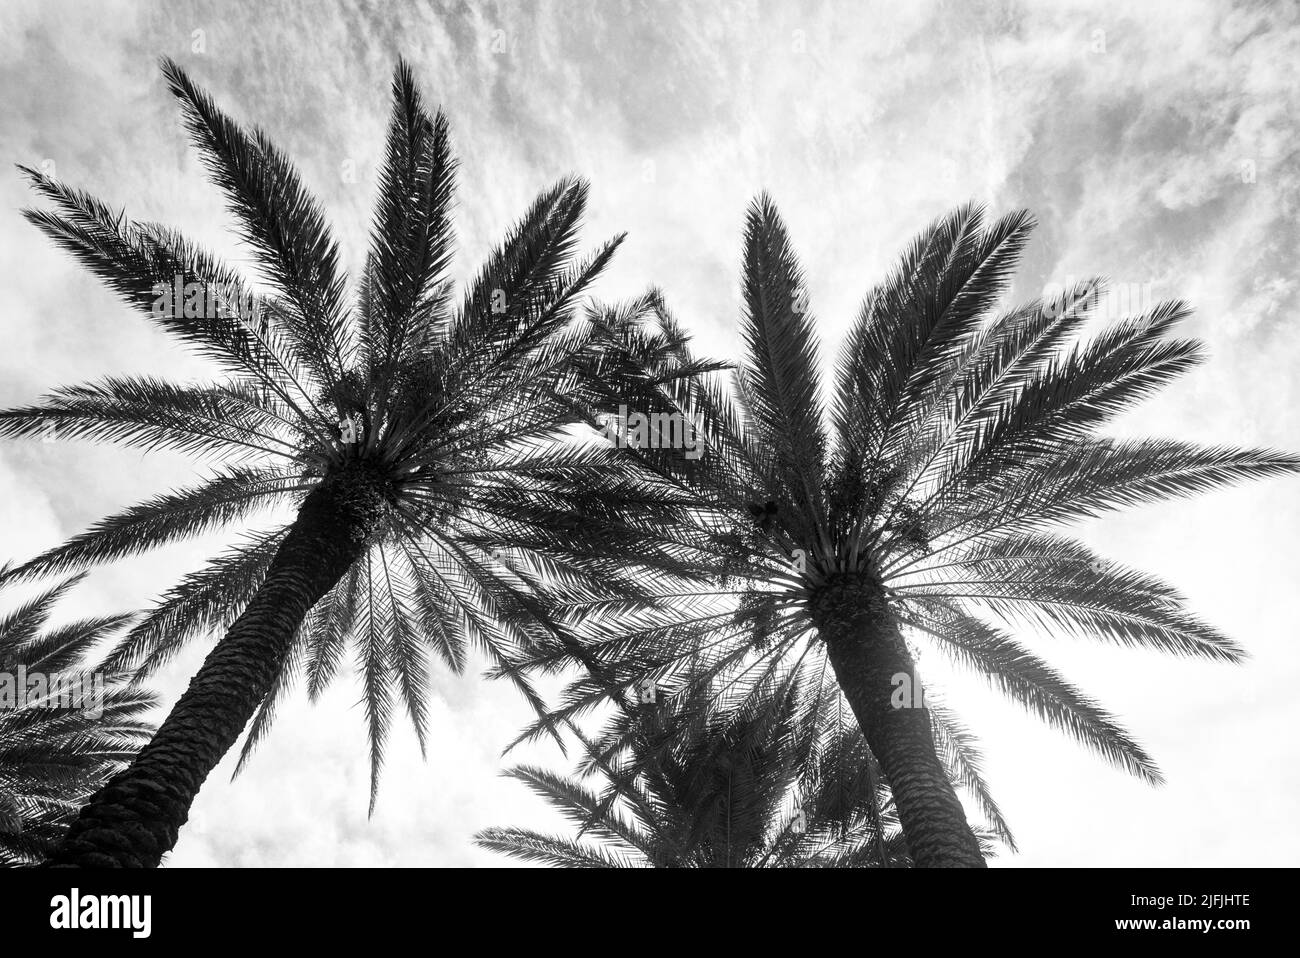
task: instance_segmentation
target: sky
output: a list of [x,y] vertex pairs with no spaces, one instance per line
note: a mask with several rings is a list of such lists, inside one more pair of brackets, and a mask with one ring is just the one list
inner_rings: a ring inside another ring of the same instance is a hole
[[[349,266],[364,254],[395,60],[409,59],[428,99],[446,110],[460,162],[458,275],[468,276],[540,189],[571,171],[591,180],[587,246],[626,230],[629,237],[597,289],[609,299],[659,286],[703,353],[733,359],[738,351],[740,232],[747,203],[767,189],[778,203],[804,265],[828,369],[863,295],[928,221],[970,199],[998,214],[1027,207],[1040,222],[1012,289],[1022,299],[1086,276],[1105,275],[1120,294],[1103,309],[1144,308],[1177,296],[1197,308],[1187,330],[1205,342],[1210,361],[1115,426],[1119,433],[1300,450],[1297,304],[1300,195],[1300,9],[1291,4],[1207,2],[839,2],[319,4],[5,1],[0,22],[0,406],[26,404],[50,388],[112,374],[160,372],[185,380],[211,372],[126,309],[18,216],[32,196],[11,163],[31,164],[144,220],[167,222],[237,263],[246,263],[216,189],[205,181],[156,64],[172,56],[236,118],[259,125],[287,151],[327,210]],[[946,697],[983,740],[988,780],[1021,845],[994,866],[1275,866],[1300,864],[1300,769],[1292,732],[1300,723],[1300,658],[1292,603],[1300,556],[1300,479],[1277,479],[1092,522],[1079,534],[1104,554],[1160,575],[1188,596],[1190,608],[1242,643],[1253,656],[1242,667],[1183,661],[1080,641],[1024,640],[1119,715],[1160,764],[1169,782],[1158,790],[1129,779],[969,679],[954,678]],[[551,747],[500,755],[530,713],[509,687],[468,674],[435,682],[427,762],[407,734],[393,741],[376,814],[367,821],[367,757],[357,686],[343,682],[315,706],[296,696],[248,769],[232,783],[230,758],[211,776],[169,861],[172,866],[506,865],[470,843],[489,824],[564,829],[544,803],[498,773],[513,760],[568,767]],[[93,446],[10,442],[0,445],[0,559],[25,559],[139,499],[188,483],[194,468],[181,458]],[[140,609],[226,541],[218,536],[97,570],[61,614]],[[207,650],[199,642],[157,678],[164,700],[175,700]]]

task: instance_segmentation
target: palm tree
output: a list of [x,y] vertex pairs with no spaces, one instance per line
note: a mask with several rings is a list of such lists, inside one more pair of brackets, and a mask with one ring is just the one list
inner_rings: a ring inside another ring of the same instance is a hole
[[[786,676],[731,709],[716,708],[729,691],[713,686],[697,704],[668,695],[644,696],[640,702],[624,702],[616,720],[620,733],[603,741],[582,738],[585,758],[580,773],[601,779],[601,791],[538,767],[518,766],[505,773],[535,791],[581,830],[577,840],[519,828],[489,828],[476,835],[475,844],[522,860],[563,867],[906,867],[911,866],[888,792],[859,730],[850,723],[824,721],[823,709],[838,705],[840,695],[806,667],[799,675]],[[624,761],[610,756],[609,747],[616,742],[628,752]]]
[[[50,628],[47,620],[54,606],[82,577],[67,578],[0,617],[0,866],[28,865],[41,860],[62,838],[82,802],[115,772],[122,770],[153,730],[142,717],[157,704],[153,694],[129,684],[124,673],[98,671],[82,665],[89,650],[131,621],[128,615],[92,617]],[[0,585],[4,584],[11,570],[0,566]]]
[[646,600],[633,607],[618,596],[559,596],[555,614],[568,634],[530,654],[534,667],[553,670],[577,660],[592,674],[572,684],[563,705],[522,737],[552,729],[639,681],[694,681],[806,657],[828,663],[890,787],[911,856],[921,866],[983,866],[983,857],[935,747],[935,713],[915,663],[918,644],[925,643],[1121,768],[1151,784],[1162,780],[1153,761],[1115,719],[1009,632],[1018,625],[1057,639],[1081,637],[1224,662],[1241,661],[1242,648],[1186,611],[1180,594],[1154,577],[1103,558],[1061,530],[1075,520],[1300,468],[1297,456],[1160,439],[1114,439],[1100,428],[1203,359],[1199,343],[1170,335],[1190,310],[1182,301],[1160,303],[1144,315],[1087,327],[1102,284],[1084,282],[1061,296],[997,310],[1033,221],[1016,212],[986,226],[981,208],[968,205],[935,222],[910,245],[896,271],[867,295],[846,339],[828,408],[818,372],[818,349],[803,276],[777,209],[765,195],[748,210],[743,253],[744,354],[730,397],[705,377],[664,380],[664,369],[693,361],[674,320],[657,307],[665,334],[649,334],[627,322],[609,338],[632,344],[599,360],[617,379],[607,398],[647,414],[697,422],[706,450],[698,459],[641,437],[624,451],[637,473],[658,484],[684,517],[665,537],[677,550],[680,578],[644,573]]
[[[207,384],[172,383],[158,377],[114,378],[55,391],[37,405],[0,413],[0,437],[30,437],[52,428],[60,437],[187,452],[217,464],[199,484],[142,501],[17,569],[24,576],[67,571],[109,561],[252,518],[275,506],[286,521],[252,533],[175,586],[130,630],[109,661],[150,671],[196,635],[225,631],[156,735],[131,766],[92,798],[53,864],[156,866],[172,845],[205,778],[253,719],[243,758],[266,731],[278,700],[302,676],[314,697],[337,675],[350,642],[355,647],[371,741],[371,808],[392,709],[404,706],[423,743],[429,652],[459,673],[471,641],[503,668],[528,633],[511,619],[527,589],[522,572],[499,561],[553,517],[550,505],[586,460],[552,443],[574,420],[566,370],[590,345],[591,334],[569,324],[576,301],[613,255],[620,236],[584,260],[575,256],[587,185],[569,178],[540,195],[456,303],[447,273],[453,254],[452,205],[455,166],[444,115],[429,118],[408,66],[398,66],[372,242],[351,306],[335,240],[291,163],[262,132],[241,129],[172,61],[163,70],[197,148],[254,253],[269,291],[261,294],[209,254],[169,229],[130,221],[100,201],[29,170],[25,172],[54,209],[25,211],[28,219],[163,329],[217,364],[222,378]],[[552,563],[564,577],[616,578],[617,564],[579,554]],[[515,678],[536,709],[542,704],[524,678]]]

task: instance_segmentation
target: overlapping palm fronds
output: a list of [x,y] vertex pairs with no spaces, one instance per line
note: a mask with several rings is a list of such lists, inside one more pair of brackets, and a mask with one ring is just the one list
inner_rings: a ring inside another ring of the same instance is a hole
[[[583,738],[584,758],[577,777],[565,777],[535,766],[517,766],[506,773],[539,794],[578,829],[577,838],[514,827],[493,827],[477,834],[476,844],[524,861],[560,867],[907,867],[911,865],[888,790],[862,736],[825,670],[806,667],[772,681],[707,688],[705,702],[688,702],[646,684],[619,709],[606,732],[597,739]],[[980,836],[988,853],[996,846],[993,835]]]
[[[82,802],[109,777],[122,768],[153,731],[145,716],[157,703],[151,692],[129,683],[129,676],[121,672],[98,670],[85,663],[96,645],[130,623],[127,615],[91,617],[52,627],[47,623],[55,605],[80,579],[72,576],[8,611],[0,620],[0,866],[31,864],[41,860],[63,835]],[[11,568],[0,567],[0,587],[4,586]]]
[[[460,672],[472,645],[502,668],[531,639],[516,616],[536,573],[560,582],[617,581],[621,571],[606,549],[585,550],[576,531],[566,552],[529,559],[522,548],[545,539],[546,525],[574,509],[574,489],[589,489],[619,500],[638,491],[614,472],[612,454],[565,444],[566,432],[576,421],[573,364],[593,347],[594,330],[573,323],[574,309],[619,246],[619,236],[580,258],[577,239],[589,189],[581,180],[565,179],[541,194],[457,299],[447,275],[454,249],[451,220],[456,168],[443,115],[429,116],[407,65],[399,65],[371,247],[353,298],[346,287],[336,241],[293,166],[260,130],[247,131],[221,111],[177,64],[163,65],[190,134],[261,269],[257,287],[172,230],[131,221],[102,202],[31,170],[25,171],[51,208],[26,211],[28,219],[161,329],[216,363],[222,377],[210,383],[173,383],[157,377],[117,377],[57,390],[35,405],[0,412],[0,438],[42,435],[188,453],[211,464],[207,477],[118,513],[19,568],[19,577],[66,573],[220,529],[247,529],[228,549],[169,589],[121,641],[110,663],[152,672],[192,638],[236,628],[259,607],[311,609],[303,620],[258,627],[257,677],[239,680],[257,691],[246,751],[264,735],[280,698],[299,682],[315,697],[354,659],[371,737],[372,803],[387,731],[396,710],[405,709],[423,742],[431,656]],[[271,600],[271,580],[292,586],[293,601]],[[240,730],[243,701],[221,706]],[[518,687],[540,709],[541,701],[522,677]],[[276,577],[292,556],[295,569]]]
[[[657,299],[639,310],[661,320],[658,334],[625,321],[621,357],[601,360],[617,381],[608,400],[696,422],[707,452],[691,460],[679,449],[629,446],[624,452],[638,475],[659,483],[673,500],[692,499],[679,524],[656,537],[676,549],[678,577],[644,575],[652,601],[629,606],[616,595],[559,604],[569,635],[535,652],[534,666],[552,671],[580,657],[589,674],[571,685],[563,705],[527,734],[554,728],[646,679],[697,689],[739,671],[782,669],[788,661],[830,658],[837,672],[860,677],[875,667],[871,698],[844,688],[874,746],[875,726],[912,712],[930,712],[908,733],[942,742],[950,736],[932,709],[890,709],[885,663],[921,692],[914,651],[925,645],[981,676],[1035,715],[1145,782],[1162,780],[1153,760],[1110,714],[1040,657],[1050,641],[1085,639],[1234,663],[1244,654],[1235,642],[1187,611],[1180,593],[1155,577],[1099,555],[1067,533],[1077,520],[1300,469],[1300,457],[1275,451],[1202,446],[1176,439],[1117,440],[1102,431],[1113,419],[1203,360],[1200,344],[1176,334],[1190,307],[1178,301],[1158,304],[1144,315],[1104,323],[1095,313],[1102,282],[1084,282],[1060,296],[1005,308],[1001,297],[1032,224],[1023,212],[987,224],[979,207],[964,207],[936,222],[912,243],[894,273],[868,294],[846,340],[832,390],[824,391],[817,372],[817,342],[802,274],[775,206],[765,197],[750,209],[744,244],[745,353],[729,394],[705,377],[673,377],[672,370],[695,362]],[[969,844],[935,857],[977,864]],[[950,833],[963,831],[957,806]],[[646,351],[654,340],[673,348]]]

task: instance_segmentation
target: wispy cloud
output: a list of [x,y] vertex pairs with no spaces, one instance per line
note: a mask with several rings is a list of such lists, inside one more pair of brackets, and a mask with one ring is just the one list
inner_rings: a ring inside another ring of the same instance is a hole
[[[588,3],[392,5],[129,3],[107,6],[36,0],[0,8],[0,158],[50,168],[142,218],[167,221],[238,260],[218,197],[187,148],[155,65],[160,54],[176,57],[238,117],[259,123],[294,156],[331,213],[351,263],[363,253],[394,59],[404,54],[450,118],[462,168],[459,269],[468,273],[542,185],[573,170],[594,180],[589,240],[632,232],[601,291],[621,296],[658,283],[706,351],[735,354],[740,225],[747,200],[764,187],[776,196],[806,262],[828,363],[862,295],[922,224],[964,199],[1033,210],[1042,224],[1015,291],[1026,297],[1068,277],[1098,274],[1198,306],[1192,328],[1209,343],[1210,363],[1124,428],[1184,437],[1297,447],[1297,214],[1300,203],[1300,14],[1288,4],[1154,3]],[[1286,692],[1300,677],[1288,602],[1300,552],[1294,488],[1278,483],[1099,524],[1087,533],[1100,548],[1164,574],[1257,656],[1241,670],[1156,661],[1107,649],[1047,648],[1042,651],[1124,715],[1165,766],[1170,784],[1157,793],[1128,782],[968,684],[953,692],[990,751],[993,784],[1022,840],[1021,864],[1293,864],[1300,849],[1285,801],[1300,785],[1266,742],[1300,717]],[[482,824],[552,822],[524,790],[497,777],[498,751],[527,714],[510,689],[468,679],[439,688],[429,764],[404,742],[394,749],[376,820],[366,824],[362,723],[339,694],[313,708],[297,703],[244,777],[233,785],[214,775],[172,860],[179,864],[445,864],[489,861],[467,839]],[[205,366],[166,343],[38,237],[15,213],[28,196],[18,175],[0,173],[0,403],[26,402],[47,387],[127,370],[202,376]],[[189,465],[107,451],[31,446],[0,449],[6,547],[18,558],[52,544],[97,516],[188,477]],[[168,584],[176,558],[144,560],[94,578],[95,602],[146,603]],[[164,691],[174,698],[198,663],[198,649],[164,675]]]

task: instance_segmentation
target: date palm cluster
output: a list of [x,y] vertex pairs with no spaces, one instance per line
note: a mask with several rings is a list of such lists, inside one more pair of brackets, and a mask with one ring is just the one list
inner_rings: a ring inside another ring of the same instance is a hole
[[[566,178],[541,193],[464,287],[453,284],[455,167],[446,117],[428,110],[406,63],[398,66],[369,249],[351,281],[321,207],[270,138],[233,120],[173,61],[163,68],[188,132],[259,268],[248,279],[173,229],[132,220],[95,197],[26,168],[42,204],[24,215],[145,319],[210,362],[209,381],[111,375],[0,413],[0,439],[56,437],[193,456],[196,481],[126,508],[4,573],[5,581],[65,580],[0,623],[0,662],[73,663],[112,638],[98,662],[116,691],[102,718],[63,725],[0,713],[0,799],[1,855],[68,866],[156,866],[171,849],[208,774],[238,744],[241,769],[297,687],[313,699],[349,672],[359,684],[370,744],[372,811],[391,725],[403,712],[425,744],[432,670],[465,671],[475,658],[517,688],[536,714],[517,741],[544,737],[579,746],[574,775],[523,765],[508,772],[568,818],[572,835],[499,827],[479,833],[477,844],[532,862],[579,867],[975,867],[1015,841],[983,777],[977,741],[916,664],[933,651],[1133,776],[1158,784],[1157,765],[1116,718],[1047,663],[1044,646],[1077,638],[1233,663],[1245,654],[1157,578],[1097,554],[1068,532],[1079,519],[1300,469],[1300,458],[1276,452],[1106,436],[1108,423],[1204,359],[1200,344],[1178,333],[1190,307],[1176,300],[1114,322],[1098,316],[1099,279],[1026,304],[1007,303],[1008,284],[1034,223],[1023,211],[992,221],[974,204],[937,219],[909,245],[895,270],[866,294],[831,373],[825,376],[804,274],[774,202],[764,194],[749,209],[742,242],[742,346],[734,362],[697,356],[658,289],[623,304],[595,301],[590,291],[623,238],[579,252],[588,185]],[[91,621],[42,635],[37,626],[72,575],[220,529],[229,546],[170,585],[141,616]],[[139,685],[191,642],[217,641],[157,730],[138,723],[151,700]],[[620,409],[673,428],[678,441],[611,441],[611,419]],[[200,309],[165,291],[217,290]],[[558,702],[538,693],[540,678],[564,680]]]

